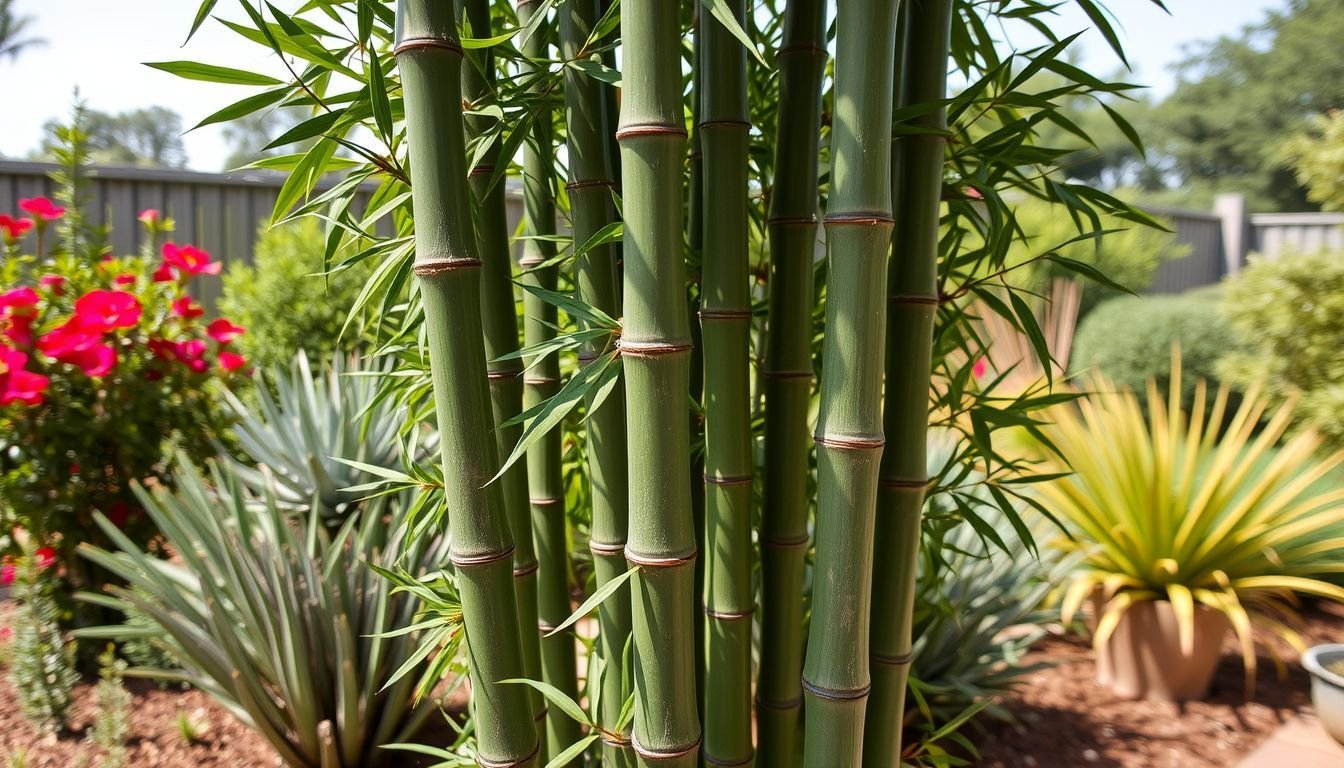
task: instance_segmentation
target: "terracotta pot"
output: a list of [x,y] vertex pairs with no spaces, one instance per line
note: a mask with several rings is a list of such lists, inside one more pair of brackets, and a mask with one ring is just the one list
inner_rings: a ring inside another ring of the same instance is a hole
[[1131,606],[1123,615],[1107,643],[1095,648],[1098,683],[1110,688],[1121,698],[1172,701],[1201,699],[1206,696],[1220,658],[1223,641],[1231,625],[1224,613],[1199,605],[1195,608],[1193,653],[1187,654],[1182,651],[1176,614],[1168,601],[1145,601]]
[[1344,660],[1344,645],[1332,644],[1311,647],[1302,657],[1303,666],[1312,675],[1312,700],[1317,715],[1327,732],[1337,741],[1344,745],[1344,676],[1326,667]]

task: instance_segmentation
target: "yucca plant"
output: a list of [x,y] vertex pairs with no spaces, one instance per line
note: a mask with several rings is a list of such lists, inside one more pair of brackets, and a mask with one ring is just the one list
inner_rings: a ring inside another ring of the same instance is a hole
[[1296,646],[1301,642],[1284,620],[1291,617],[1295,592],[1344,601],[1344,589],[1321,579],[1344,571],[1344,489],[1321,482],[1344,461],[1344,452],[1320,458],[1321,438],[1308,430],[1281,442],[1291,420],[1291,403],[1273,410],[1257,389],[1248,392],[1235,412],[1225,421],[1230,391],[1221,386],[1207,409],[1207,387],[1200,381],[1190,414],[1181,413],[1179,350],[1174,354],[1172,381],[1165,399],[1150,381],[1147,419],[1132,391],[1118,391],[1103,378],[1092,380],[1089,396],[1057,410],[1054,423],[1042,430],[1054,447],[1055,469],[1071,474],[1039,487],[1041,503],[1068,526],[1071,536],[1059,538],[1054,546],[1082,555],[1061,607],[1066,625],[1084,601],[1098,594],[1101,606],[1093,642],[1103,646],[1127,611],[1145,601],[1168,601],[1176,614],[1182,646],[1192,647],[1197,605],[1226,615],[1239,638],[1250,687],[1256,666],[1252,625],[1260,624]]
[[[255,404],[249,404],[230,392],[223,394],[234,417],[233,434],[246,461],[236,459],[221,449],[232,473],[259,498],[272,492],[279,507],[294,510],[316,509],[322,519],[338,524],[357,506],[362,495],[350,489],[376,477],[366,467],[390,469],[403,467],[401,431],[406,419],[405,410],[378,396],[379,380],[371,375],[378,370],[358,359],[336,355],[315,375],[306,354],[300,351],[288,368],[279,367],[258,374],[259,385],[254,390]],[[433,433],[422,430],[410,447],[417,455],[429,452],[437,441]]]
[[[180,671],[139,670],[143,674],[190,682],[264,737],[289,766],[319,768],[375,765],[385,758],[381,745],[409,740],[437,709],[431,697],[415,702],[416,676],[404,674],[388,686],[397,671],[420,666],[419,639],[414,633],[387,634],[392,630],[415,626],[418,602],[365,563],[392,569],[400,565],[420,573],[435,570],[445,557],[442,539],[405,540],[398,505],[386,498],[372,502],[331,533],[315,513],[297,517],[273,495],[254,497],[234,473],[213,465],[208,477],[180,458],[176,491],[137,489],[138,498],[180,560],[170,563],[140,549],[102,516],[97,522],[118,547],[115,552],[82,545],[80,553],[122,579],[127,586],[108,586],[108,594],[81,597],[122,611],[132,607],[155,623],[154,636],[182,666]],[[114,639],[126,636],[125,626],[82,630],[81,636]]]

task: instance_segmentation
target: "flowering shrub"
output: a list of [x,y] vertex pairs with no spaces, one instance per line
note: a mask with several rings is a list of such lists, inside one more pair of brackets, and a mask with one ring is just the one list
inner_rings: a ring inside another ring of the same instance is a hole
[[[145,211],[140,218],[149,231],[151,247],[136,256],[77,257],[42,238],[65,210],[42,197],[19,204],[26,216],[0,218],[0,231],[8,257],[0,271],[0,531],[25,530],[39,545],[51,548],[66,590],[97,584],[73,551],[82,540],[106,545],[93,522],[93,511],[101,512],[137,541],[149,543],[156,532],[135,503],[131,482],[170,484],[163,457],[178,449],[202,458],[213,453],[212,442],[223,425],[215,394],[216,388],[244,375],[249,363],[231,347],[245,330],[222,317],[209,322],[187,291],[191,281],[219,273],[220,264],[199,248],[167,242],[155,253],[154,246],[171,232],[171,222],[155,211]],[[7,554],[16,552],[13,535],[0,537]]]

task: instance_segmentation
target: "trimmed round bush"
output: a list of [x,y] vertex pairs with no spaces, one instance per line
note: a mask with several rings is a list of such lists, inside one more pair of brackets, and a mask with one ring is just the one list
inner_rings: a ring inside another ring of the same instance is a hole
[[1178,295],[1129,296],[1104,301],[1082,321],[1076,334],[1071,361],[1071,373],[1082,374],[1095,370],[1103,374],[1117,385],[1132,388],[1142,400],[1146,399],[1147,379],[1155,378],[1160,392],[1167,391],[1171,376],[1171,352],[1173,344],[1179,343],[1182,357],[1182,402],[1187,411],[1192,404],[1197,380],[1204,379],[1213,384],[1219,381],[1218,362],[1238,347],[1237,336],[1219,311],[1219,291],[1213,288]]

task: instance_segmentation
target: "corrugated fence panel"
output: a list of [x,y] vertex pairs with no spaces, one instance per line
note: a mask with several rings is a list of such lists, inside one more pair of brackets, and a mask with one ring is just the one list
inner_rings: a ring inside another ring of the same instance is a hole
[[1270,258],[1276,258],[1288,251],[1344,250],[1344,213],[1274,213],[1270,214],[1254,214],[1250,215],[1251,233],[1251,250]]
[[1162,263],[1155,274],[1153,283],[1149,290],[1155,293],[1177,293],[1218,282],[1222,277],[1224,269],[1221,223],[1219,217],[1205,213],[1173,209],[1169,210],[1157,209],[1152,212],[1164,218],[1176,234],[1177,240],[1190,248],[1189,254],[1182,258]]

